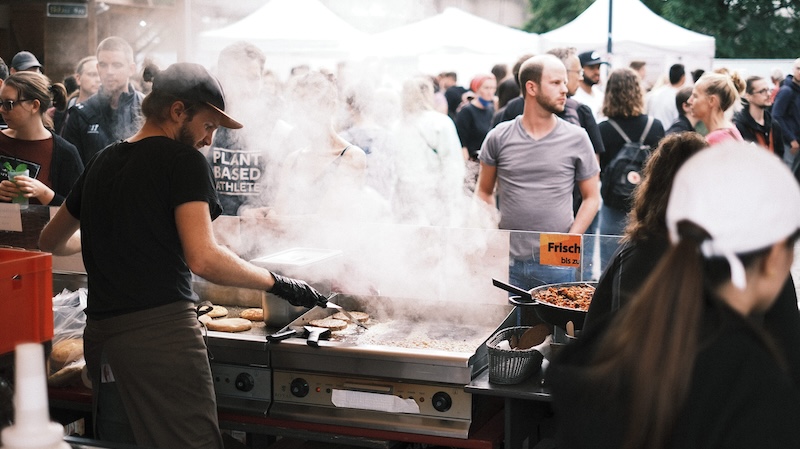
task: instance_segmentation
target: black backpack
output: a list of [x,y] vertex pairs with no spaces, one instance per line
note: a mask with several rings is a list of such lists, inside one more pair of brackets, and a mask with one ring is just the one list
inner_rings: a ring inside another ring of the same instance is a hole
[[631,201],[632,192],[641,180],[641,171],[651,152],[651,147],[643,143],[650,130],[654,120],[650,115],[643,132],[638,142],[633,142],[613,119],[608,118],[609,122],[626,142],[617,154],[606,167],[602,176],[601,192],[604,203],[618,210],[630,211],[632,206]]

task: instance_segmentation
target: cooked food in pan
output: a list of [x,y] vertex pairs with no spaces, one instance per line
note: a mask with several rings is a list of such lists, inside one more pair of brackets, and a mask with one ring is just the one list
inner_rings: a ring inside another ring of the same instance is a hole
[[533,299],[548,303],[557,306],[580,310],[587,312],[596,287],[589,285],[573,285],[571,286],[551,287],[534,293]]

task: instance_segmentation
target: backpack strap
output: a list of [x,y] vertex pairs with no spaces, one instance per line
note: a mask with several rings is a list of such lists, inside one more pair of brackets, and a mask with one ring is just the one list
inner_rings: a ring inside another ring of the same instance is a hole
[[609,118],[607,120],[608,122],[618,133],[625,141],[627,143],[631,143],[632,141],[622,129],[613,119]]
[[[627,143],[631,143],[632,141],[617,123],[613,119],[609,118],[607,120],[615,129],[619,134],[625,141]],[[648,116],[647,123],[641,136],[638,142],[641,144],[643,144],[652,126],[654,119],[652,116]]]
[[649,133],[650,130],[654,121],[654,117],[649,115],[647,123],[639,140],[639,143],[643,145],[646,138]]

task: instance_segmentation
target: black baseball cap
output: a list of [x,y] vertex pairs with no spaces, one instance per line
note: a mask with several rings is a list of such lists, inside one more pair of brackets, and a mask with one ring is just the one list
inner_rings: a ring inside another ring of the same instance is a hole
[[221,116],[220,126],[232,129],[239,129],[244,126],[224,112],[225,106],[223,89],[219,82],[202,65],[193,63],[175,63],[155,75],[153,80],[152,91],[169,94],[179,99],[190,101],[199,101],[206,104],[217,112]]
[[604,64],[608,64],[608,62],[604,60],[599,52],[595,51],[588,51],[579,54],[580,63],[582,67],[594,65]]
[[20,51],[13,57],[11,63],[11,67],[17,71],[24,71],[29,69],[33,67],[37,67],[41,68],[42,66],[38,60],[31,52],[25,51]]

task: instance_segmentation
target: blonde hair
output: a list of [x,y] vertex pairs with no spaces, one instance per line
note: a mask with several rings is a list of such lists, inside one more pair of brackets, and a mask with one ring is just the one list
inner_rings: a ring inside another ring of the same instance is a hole
[[76,65],[75,70],[75,74],[82,75],[87,64],[93,61],[96,66],[97,60],[96,56],[89,56],[82,58]]
[[408,80],[403,84],[402,93],[402,110],[404,115],[409,115],[426,110],[433,110],[433,84],[430,79],[422,76],[418,76]]
[[696,84],[709,95],[713,95],[719,98],[722,111],[727,111],[732,107],[737,104],[741,96],[745,89],[746,84],[737,72],[719,73],[713,72],[703,74],[698,80]]

